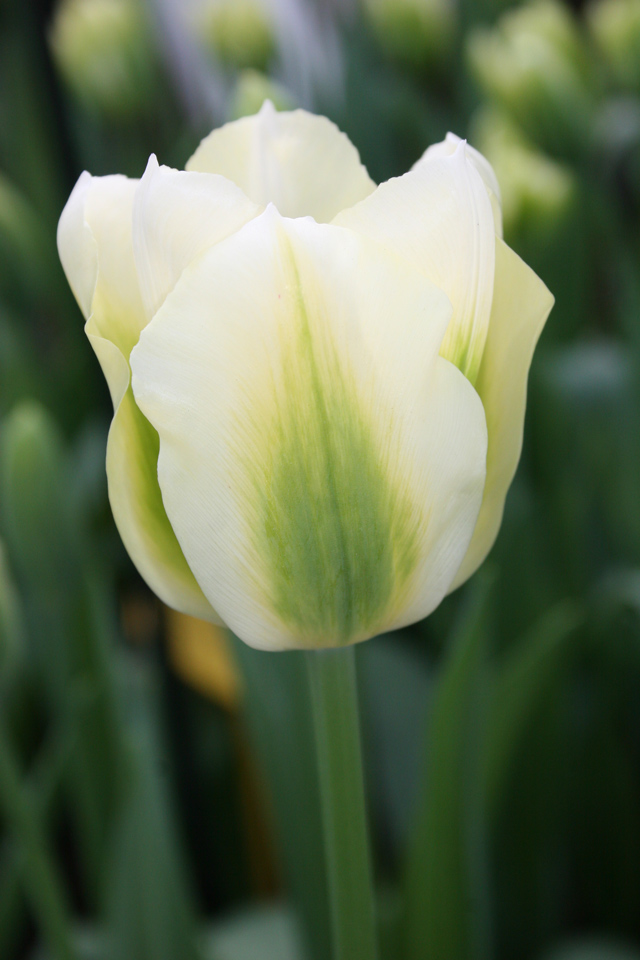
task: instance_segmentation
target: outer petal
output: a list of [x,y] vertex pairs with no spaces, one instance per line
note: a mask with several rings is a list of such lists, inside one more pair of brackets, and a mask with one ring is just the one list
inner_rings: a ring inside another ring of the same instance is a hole
[[452,589],[464,582],[482,563],[494,542],[501,523],[506,495],[515,473],[521,453],[528,373],[536,343],[555,300],[540,278],[506,245],[498,239],[496,249],[496,273],[494,299],[487,342],[476,386],[485,408],[489,435],[487,462],[487,477],[481,510],[469,549],[454,581]]
[[474,389],[456,368],[438,355],[452,307],[445,295],[406,263],[353,232],[304,220],[283,220],[273,207],[191,265],[144,333],[131,357],[136,401],[160,434],[159,476],[165,505],[188,561],[207,597],[237,634],[253,646],[272,649],[337,645],[357,641],[427,615],[438,604],[453,579],[475,526],[485,476],[486,426],[482,405]]
[[473,383],[477,375],[488,328],[494,280],[495,234],[491,204],[482,179],[468,155],[466,146],[462,141],[453,155],[433,158],[401,177],[382,183],[370,197],[335,218],[334,223],[351,228],[393,249],[447,293],[453,305],[453,316],[442,345],[442,355],[456,364]]
[[[501,194],[498,180],[491,164],[478,150],[467,144],[466,153],[469,160],[474,164],[484,183],[490,199],[494,218],[495,232],[501,239],[503,235],[503,228],[501,198]],[[455,153],[462,141],[456,134],[448,132],[444,141],[431,145],[412,169],[420,168],[426,163],[443,156],[450,156]]]
[[351,206],[369,195],[376,188],[359,159],[357,151],[346,136],[328,119],[299,110],[277,113],[270,101],[266,101],[259,113],[227,124],[211,133],[202,143],[187,164],[187,170],[221,174],[236,183],[256,203],[263,206],[272,201],[283,216],[292,217],[312,216],[319,222],[329,222],[341,209]]
[[59,221],[57,233],[57,241],[59,256],[69,284],[85,318],[90,315],[97,274],[97,245],[85,218],[84,211],[87,194],[94,180],[86,170],[80,176],[64,208]]
[[234,232],[259,212],[259,207],[247,198],[235,184],[221,176],[214,174],[178,171],[158,164],[153,154],[135,196],[133,212],[133,234],[135,257],[146,318],[151,319],[179,278],[183,270],[192,260],[214,244]]
[[130,386],[129,354],[145,322],[133,255],[132,238],[132,208],[137,182],[120,176],[95,178],[83,173],[61,216],[58,234],[60,256],[71,286],[85,315],[89,314],[85,329],[108,383],[114,408],[107,449],[107,471],[110,501],[115,521],[128,553],[151,588],[168,604],[197,616],[217,620],[188,567],[165,513],[157,478],[158,436],[136,406]]

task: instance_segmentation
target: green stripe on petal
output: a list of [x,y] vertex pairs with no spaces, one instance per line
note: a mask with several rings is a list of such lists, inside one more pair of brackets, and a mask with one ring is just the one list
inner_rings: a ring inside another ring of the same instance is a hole
[[282,374],[274,405],[275,415],[259,428],[259,467],[254,461],[246,463],[259,503],[260,523],[255,530],[256,550],[265,557],[272,593],[269,599],[280,618],[308,645],[340,644],[375,632],[403,601],[419,556],[418,544],[426,518],[418,519],[406,485],[393,471],[390,452],[383,453],[376,429],[359,395],[354,378],[332,341],[328,325],[317,315],[311,320],[308,312],[323,308],[321,301],[309,304],[303,292],[293,250],[284,237],[283,256],[290,278],[286,285],[290,308],[281,329]]
[[136,401],[160,435],[158,474],[164,504],[186,558],[206,596],[235,634],[255,647],[272,650],[347,644],[422,618],[441,601],[467,549],[477,517],[485,475],[486,425],[481,400],[466,378],[438,353],[452,310],[447,297],[417,271],[376,244],[342,228],[320,225],[309,219],[283,220],[272,206],[190,266],[146,329],[131,356]]

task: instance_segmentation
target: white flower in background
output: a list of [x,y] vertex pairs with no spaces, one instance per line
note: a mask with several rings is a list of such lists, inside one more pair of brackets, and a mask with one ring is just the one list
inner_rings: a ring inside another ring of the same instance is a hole
[[226,624],[252,646],[273,649],[344,645],[419,620],[480,565],[493,543],[520,452],[528,368],[553,298],[535,274],[502,242],[498,186],[488,162],[454,136],[430,149],[408,174],[375,187],[349,140],[328,120],[300,111],[277,114],[268,102],[258,114],[226,125],[205,139],[182,172],[159,166],[153,156],[141,181],[82,174],[60,219],[58,242],[64,268],[87,321],[86,329],[110,386],[115,411],[106,455],[111,505],[125,545],[144,578],[165,602],[181,610]]

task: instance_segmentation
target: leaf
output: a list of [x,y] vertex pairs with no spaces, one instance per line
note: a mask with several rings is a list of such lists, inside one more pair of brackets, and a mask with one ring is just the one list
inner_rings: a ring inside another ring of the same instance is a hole
[[300,918],[306,947],[311,960],[331,960],[330,926],[316,757],[307,672],[303,655],[298,652],[269,653],[255,650],[234,637],[234,648],[245,686],[244,710],[253,745],[272,800],[277,833],[283,858],[283,867],[291,901]]
[[59,960],[74,960],[71,933],[70,909],[67,891],[59,866],[54,856],[33,797],[23,782],[19,763],[9,734],[5,727],[5,717],[0,715],[0,809],[3,821],[14,840],[18,851],[22,881],[41,934]]
[[[75,725],[68,722],[65,728],[54,732],[42,747],[29,773],[28,781],[25,785],[36,815],[46,829],[55,805],[59,800],[60,786],[75,736]],[[6,836],[0,847],[0,956],[11,955],[11,945],[16,942],[27,919],[23,899],[20,872],[21,865],[15,844],[10,836]],[[73,714],[73,721],[83,720],[80,715]]]
[[568,640],[580,621],[579,611],[572,603],[561,603],[552,608],[507,655],[493,684],[490,702],[487,712],[483,756],[483,783],[488,812],[493,812],[501,795],[513,756],[527,725],[558,672],[566,665],[569,652]]
[[131,725],[130,745],[132,764],[132,778],[112,842],[112,854],[106,877],[106,911],[110,957],[140,960],[195,960],[198,956],[193,908],[180,854],[175,824],[164,784],[159,771],[157,751],[148,717],[140,716]]
[[465,615],[455,635],[436,687],[425,742],[425,774],[406,866],[406,944],[408,960],[422,960],[426,957],[453,960],[490,956],[488,914],[485,902],[487,887],[484,863],[483,819],[478,764],[478,739],[482,718],[483,669],[487,639],[490,584],[484,575],[476,580]]
[[111,658],[114,636],[103,588],[86,545],[77,500],[73,497],[67,454],[59,430],[45,408],[30,401],[17,406],[3,423],[0,438],[0,520],[11,560],[24,601],[25,618],[29,638],[28,653],[36,669],[38,683],[44,696],[45,710],[59,719],[69,715],[69,687],[82,686],[87,706],[85,721],[80,727],[68,773],[69,797],[83,872],[83,893],[93,907],[97,904],[106,831],[121,776],[117,768],[121,738]]
[[24,618],[21,601],[8,565],[3,544],[0,540],[0,696],[7,696],[8,688],[18,673],[23,661],[25,637]]
[[422,740],[427,708],[433,685],[425,663],[402,639],[401,634],[388,634],[361,645],[358,651],[358,670],[362,692],[367,760],[365,767],[369,773],[369,783],[377,813],[382,820],[384,831],[389,837],[393,855],[403,849],[406,842],[419,781],[420,762],[422,755]]

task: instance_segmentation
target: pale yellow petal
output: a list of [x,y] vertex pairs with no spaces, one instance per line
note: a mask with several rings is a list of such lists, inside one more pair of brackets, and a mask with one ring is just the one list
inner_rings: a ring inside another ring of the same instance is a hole
[[339,214],[334,222],[370,237],[398,253],[444,291],[453,304],[453,316],[441,348],[442,355],[457,365],[473,383],[477,375],[487,334],[493,289],[495,246],[495,230],[490,200],[481,177],[468,155],[466,145],[461,142],[453,154],[433,158],[401,177],[381,184],[372,195],[352,208]]
[[496,249],[496,273],[494,299],[487,342],[476,386],[485,408],[489,438],[487,458],[487,477],[481,510],[471,544],[454,582],[452,589],[464,582],[482,563],[495,541],[501,523],[506,495],[516,470],[522,445],[528,374],[535,346],[554,302],[553,296],[533,271],[502,241],[498,241]]
[[110,504],[117,527],[128,553],[142,576],[154,592],[171,607],[212,622],[221,622],[200,590],[186,562],[165,512],[157,478],[158,435],[136,405],[129,383],[129,365],[115,345],[97,334],[90,318],[86,330],[112,391],[115,412],[109,431],[106,462]]
[[84,222],[94,241],[97,254],[97,273],[91,311],[95,328],[99,335],[116,345],[127,359],[146,321],[141,297],[133,252],[132,231],[132,215],[134,196],[140,182],[120,175],[91,178],[84,200]]
[[114,411],[107,447],[107,473],[110,501],[115,521],[126,548],[144,579],[166,603],[188,613],[217,621],[217,616],[204,597],[187,565],[165,513],[157,479],[158,435],[136,406],[130,386],[129,355],[146,321],[133,257],[132,216],[134,196],[139,182],[120,176],[93,178],[83,173],[63,213],[57,234],[63,267],[83,311],[89,314],[85,330],[102,368],[110,390]]
[[[491,164],[481,153],[469,144],[467,144],[466,151],[468,159],[474,164],[484,183],[490,199],[494,218],[495,232],[501,239],[503,235],[503,229],[501,193],[497,177]],[[439,157],[452,155],[458,148],[462,139],[455,134],[448,132],[444,141],[431,145],[414,165],[413,169],[418,168],[428,162]]]
[[59,256],[71,289],[85,318],[90,315],[97,274],[97,249],[95,240],[85,220],[84,211],[86,196],[92,182],[92,177],[85,171],[80,176],[62,212],[57,228],[57,243]]
[[136,262],[146,317],[151,319],[190,262],[211,246],[235,231],[260,210],[233,182],[215,174],[178,171],[158,164],[156,158],[152,156],[136,193],[133,210],[133,239]]
[[212,132],[202,143],[187,164],[187,170],[220,174],[236,183],[252,201],[262,206],[272,201],[283,216],[292,217],[312,216],[319,222],[328,222],[342,209],[358,202],[370,194],[376,187],[360,160],[357,150],[346,136],[328,119],[300,110],[277,113],[270,101],[266,101],[259,114],[231,122]]
[[309,220],[282,220],[272,206],[189,267],[141,337],[131,359],[136,400],[160,434],[159,479],[167,511],[189,563],[207,597],[234,632],[253,646],[271,649],[338,645],[357,641],[427,615],[443,598],[468,547],[480,505],[485,474],[486,426],[481,400],[466,378],[438,353],[452,308],[446,296],[406,262],[353,232]]

